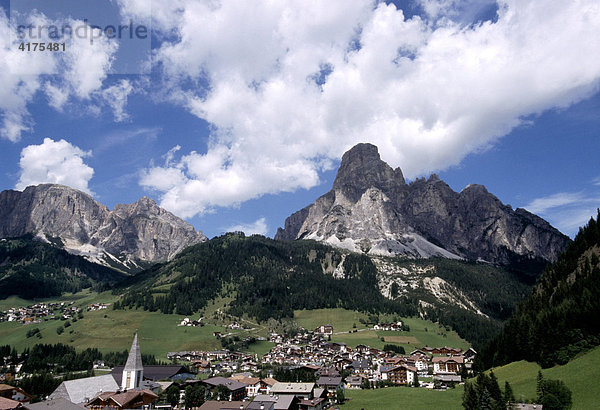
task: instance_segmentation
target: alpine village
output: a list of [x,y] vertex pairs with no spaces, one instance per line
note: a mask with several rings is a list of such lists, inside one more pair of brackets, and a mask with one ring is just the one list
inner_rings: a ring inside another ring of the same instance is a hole
[[456,193],[436,175],[411,181],[381,160],[377,146],[361,143],[344,154],[332,190],[287,218],[273,239],[235,231],[210,239],[148,198],[110,210],[87,194],[63,185],[47,184],[0,192],[0,409],[262,409],[266,410],[377,409],[600,409],[600,319],[600,229],[598,216],[589,221],[572,241],[539,216],[503,203],[482,185],[473,184]]

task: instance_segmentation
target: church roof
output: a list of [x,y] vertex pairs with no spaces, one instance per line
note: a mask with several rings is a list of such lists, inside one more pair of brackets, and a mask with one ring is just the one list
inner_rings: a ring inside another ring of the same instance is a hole
[[143,370],[143,366],[142,362],[141,353],[139,346],[137,333],[136,333],[132,344],[124,370],[129,371],[134,371]]
[[109,374],[100,376],[65,381],[48,397],[51,399],[63,398],[73,403],[84,403],[93,398],[102,391],[115,391],[119,388],[113,376]]

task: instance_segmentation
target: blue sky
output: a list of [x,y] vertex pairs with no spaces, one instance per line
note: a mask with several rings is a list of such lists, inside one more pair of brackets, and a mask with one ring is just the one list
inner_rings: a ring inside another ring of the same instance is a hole
[[[600,53],[600,8],[595,1],[578,1],[556,7],[555,1],[420,0],[389,3],[358,0],[287,2],[209,2],[190,0],[151,3],[140,0],[106,0],[108,7],[81,8],[69,16],[71,1],[42,2],[44,8],[34,12],[36,0],[26,1],[9,10],[7,1],[0,2],[5,12],[0,21],[0,130],[0,189],[12,189],[43,182],[63,183],[86,191],[108,206],[132,202],[146,194],[211,237],[232,229],[273,235],[285,218],[330,190],[342,152],[359,142],[374,142],[389,165],[401,167],[409,180],[435,172],[457,192],[470,183],[483,184],[503,202],[533,211],[570,236],[600,207]],[[91,44],[88,38],[66,38],[67,52],[26,52],[18,50],[16,24],[87,24],[103,26],[126,24],[149,27],[152,37],[129,40],[101,37]]]

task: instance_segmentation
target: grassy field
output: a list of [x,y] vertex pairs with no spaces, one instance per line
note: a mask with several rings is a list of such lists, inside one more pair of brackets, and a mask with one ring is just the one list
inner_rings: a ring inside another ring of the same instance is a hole
[[[78,349],[95,347],[103,352],[129,350],[134,332],[139,331],[141,353],[154,355],[160,360],[165,360],[167,351],[192,350],[213,350],[221,347],[220,341],[212,335],[216,331],[227,333],[226,329],[215,322],[202,327],[183,327],[177,326],[185,316],[135,310],[106,310],[84,312],[84,318],[72,323],[60,336],[55,329],[65,325],[65,321],[53,320],[31,325],[9,322],[0,322],[0,345],[10,344],[20,350],[38,343],[54,344],[59,342],[71,345]],[[322,324],[333,324],[335,333],[331,341],[343,342],[353,347],[361,343],[381,349],[385,343],[394,343],[405,347],[407,352],[425,346],[444,346],[468,348],[469,344],[455,333],[428,321],[412,318],[402,319],[410,327],[410,331],[400,332],[368,330],[359,320],[366,318],[364,314],[342,309],[320,309],[311,311],[301,310],[295,312],[295,322],[308,329],[313,329]],[[462,386],[445,392],[437,392],[425,389],[401,388],[391,388],[363,391],[347,391],[347,397],[352,399],[342,406],[342,410],[363,409],[440,409],[461,409]],[[542,370],[544,377],[563,380],[573,392],[574,409],[586,409],[599,408],[600,387],[597,382],[598,370],[600,366],[600,346],[565,365]],[[537,364],[521,361],[494,369],[502,389],[506,379],[510,382],[517,399],[535,399],[537,373],[540,368]],[[108,292],[99,294],[85,291],[45,301],[74,301],[76,305],[84,307],[93,302],[110,303],[115,302],[115,296]],[[229,301],[223,298],[210,303],[203,313],[208,321],[219,308],[223,309]],[[0,309],[29,305],[34,302],[13,297],[0,301]],[[273,343],[262,341],[252,345],[248,351],[262,355],[269,351]],[[257,324],[254,330],[232,332],[242,337],[246,335],[264,335],[265,328]],[[41,330],[42,338],[26,337],[26,332],[36,326]],[[254,327],[252,319],[243,321]]]
[[[316,328],[318,324],[332,323],[339,323],[338,327],[334,324],[334,333],[332,341],[345,343],[352,347],[362,344],[381,349],[386,344],[396,344],[404,347],[407,353],[411,351],[425,346],[436,347],[456,347],[465,350],[470,347],[469,343],[458,336],[455,332],[428,321],[414,318],[406,318],[401,320],[410,327],[410,331],[379,331],[367,330],[364,325],[357,323],[357,333],[352,328],[353,323],[350,319],[355,318],[356,313],[339,309],[322,309],[317,311],[296,311],[302,313],[302,322],[312,324]],[[330,322],[318,322],[327,317]],[[337,334],[339,330],[346,333]]]
[[[213,316],[217,309],[222,309],[231,301],[226,298],[217,298],[207,306],[203,313],[208,323],[205,327],[183,327],[177,326],[185,316],[178,315],[167,315],[157,312],[149,312],[141,310],[116,310],[109,309],[97,311],[84,312],[84,318],[72,323],[61,335],[57,334],[56,329],[66,324],[60,320],[51,320],[35,324],[27,325],[11,322],[0,322],[0,345],[10,344],[20,350],[40,343],[50,344],[63,343],[79,349],[94,347],[103,352],[126,350],[130,348],[133,334],[139,332],[141,349],[144,354],[153,354],[160,360],[166,360],[166,352],[184,350],[212,350],[221,348],[221,342],[213,336],[213,332],[229,333]],[[0,310],[6,310],[11,307],[27,306],[39,302],[73,302],[84,310],[89,303],[113,303],[117,297],[109,292],[97,293],[86,290],[75,294],[67,294],[59,298],[46,299],[33,301],[12,297],[0,301]],[[231,331],[242,338],[248,335],[265,336],[267,331],[252,321],[244,320],[245,325],[256,326],[252,331]],[[249,352],[261,355],[267,353],[274,344],[263,340],[250,346]],[[26,337],[27,331],[36,327],[40,329],[43,338]],[[191,317],[197,318],[198,314]]]
[[[212,335],[214,331],[225,332],[222,327],[207,325],[203,327],[180,327],[176,325],[183,319],[183,316],[131,310],[121,311],[103,310],[84,313],[84,318],[72,323],[60,336],[55,330],[60,326],[64,326],[64,321],[54,320],[31,325],[24,325],[13,323],[0,323],[0,344],[10,344],[20,349],[31,346],[37,343],[63,343],[71,345],[78,349],[83,349],[89,347],[95,347],[104,352],[129,349],[135,331],[139,331],[140,345],[143,354],[153,354],[159,359],[165,360],[167,351],[190,350],[207,350],[219,348],[221,343]],[[33,327],[38,327],[43,337],[40,339],[36,337],[26,338],[26,332]]]
[[377,410],[381,409],[432,410],[444,409],[445,410],[462,409],[462,397],[463,389],[461,385],[456,388],[445,391],[435,391],[422,388],[394,387],[372,390],[346,390],[346,398],[349,399],[344,405],[340,406],[340,410]]
[[259,355],[260,356],[262,356],[270,351],[273,346],[275,346],[275,343],[270,342],[266,341],[259,341],[249,346],[248,352],[255,353]]
[[[59,342],[71,345],[78,349],[95,347],[103,352],[124,350],[129,348],[134,332],[139,331],[142,353],[155,355],[159,359],[164,359],[167,352],[182,350],[210,350],[220,348],[220,342],[212,334],[216,331],[227,333],[229,332],[213,317],[218,308],[224,310],[230,300],[226,298],[217,298],[204,309],[203,314],[208,324],[203,327],[183,327],[177,326],[184,317],[140,310],[107,310],[84,312],[84,318],[72,323],[60,336],[55,330],[64,325],[64,321],[54,320],[26,326],[18,323],[8,322],[0,323],[0,344],[9,344],[16,347],[20,350],[38,343],[54,344]],[[362,313],[341,309],[321,309],[309,311],[301,310],[295,312],[295,320],[299,325],[311,330],[322,324],[333,324],[335,333],[331,341],[343,342],[353,347],[359,344],[365,344],[380,349],[387,343],[400,344],[408,351],[425,346],[446,346],[466,348],[469,344],[453,333],[430,322],[411,318],[403,320],[412,328],[409,332],[392,332],[368,330],[359,320],[367,317]],[[73,301],[83,309],[91,302],[113,303],[117,298],[109,292],[98,294],[86,291],[75,294],[66,295],[59,299],[45,300],[45,302],[60,301]],[[242,338],[247,335],[264,336],[268,333],[264,327],[251,320],[243,319],[243,323],[254,330],[231,332]],[[274,344],[264,341],[251,345],[248,351],[262,355],[266,354]],[[12,298],[0,302],[4,308],[29,305],[35,302]],[[43,338],[26,338],[26,332],[34,327],[39,327]]]
[[90,303],[94,302],[99,303],[112,303],[118,298],[110,292],[97,293],[93,292],[88,288],[77,293],[67,293],[60,297],[49,298],[33,300],[28,300],[22,299],[16,296],[11,296],[0,301],[0,311],[5,311],[12,307],[22,307],[38,303],[63,302],[69,302],[74,301],[77,306],[85,306]]
[[[550,379],[558,379],[564,381],[573,393],[573,409],[600,409],[600,387],[597,382],[600,366],[600,346],[584,354],[565,365],[542,370],[543,377]],[[512,386],[516,399],[534,399],[536,395],[536,384],[537,374],[540,369],[539,364],[520,361],[493,369],[501,387],[504,388],[504,383],[507,379]]]
[[328,324],[332,324],[335,332],[346,332],[354,329],[353,327],[355,324],[357,329],[363,329],[367,328],[364,324],[360,323],[360,319],[366,320],[367,316],[363,313],[339,308],[335,309],[298,310],[294,311],[294,319],[298,325],[308,330],[313,330],[321,325]]

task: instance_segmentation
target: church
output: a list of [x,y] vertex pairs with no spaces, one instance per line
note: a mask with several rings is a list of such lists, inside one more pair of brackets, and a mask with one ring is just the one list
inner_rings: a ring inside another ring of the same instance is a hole
[[92,409],[109,407],[114,408],[145,408],[159,397],[154,393],[161,387],[155,381],[173,378],[177,375],[185,376],[184,368],[180,366],[143,366],[138,336],[136,332],[125,366],[117,366],[110,374],[67,381],[62,382],[54,392],[48,397],[49,401],[60,401],[65,400],[71,403]]

